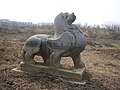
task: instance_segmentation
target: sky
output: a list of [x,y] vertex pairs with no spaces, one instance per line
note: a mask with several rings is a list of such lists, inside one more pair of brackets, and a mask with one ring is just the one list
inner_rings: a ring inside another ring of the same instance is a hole
[[65,12],[71,13],[74,12],[77,18],[76,19],[75,23],[79,23],[84,24],[86,23],[91,24],[96,24],[113,23],[120,23],[120,0],[0,0],[0,19],[7,19],[15,21],[26,22],[41,23],[45,23],[54,22],[54,19],[56,15],[62,12],[64,13]]

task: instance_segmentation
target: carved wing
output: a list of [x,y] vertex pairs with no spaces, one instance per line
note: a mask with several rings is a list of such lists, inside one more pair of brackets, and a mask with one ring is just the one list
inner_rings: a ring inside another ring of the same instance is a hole
[[75,43],[75,38],[73,34],[69,32],[66,32],[62,33],[59,37],[55,38],[51,38],[47,40],[47,44],[48,48],[53,49],[68,49],[74,45]]

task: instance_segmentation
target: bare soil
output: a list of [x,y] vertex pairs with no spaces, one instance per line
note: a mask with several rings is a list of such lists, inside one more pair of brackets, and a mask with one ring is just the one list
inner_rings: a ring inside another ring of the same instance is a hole
[[[29,33],[26,34],[22,33],[17,33],[8,34],[5,32],[3,32],[7,34],[0,35],[0,90],[120,90],[120,44],[119,45],[120,40],[115,40],[102,38],[98,40],[97,39],[92,42],[92,44],[88,43],[85,50],[81,53],[81,58],[83,62],[84,62],[86,66],[86,70],[85,77],[84,77],[87,81],[88,82],[84,85],[73,84],[71,83],[65,82],[60,78],[59,77],[43,73],[17,72],[13,71],[12,69],[18,67],[21,61],[22,61],[21,52],[23,46],[23,42],[30,36],[33,34]],[[72,67],[73,65],[71,58],[62,58],[62,62],[61,60],[62,65],[66,66],[67,67]]]

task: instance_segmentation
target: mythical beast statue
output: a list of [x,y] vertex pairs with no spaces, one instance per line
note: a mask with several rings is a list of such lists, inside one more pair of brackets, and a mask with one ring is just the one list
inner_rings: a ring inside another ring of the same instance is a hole
[[59,13],[61,14],[57,15],[54,21],[54,24],[55,32],[54,36],[45,35],[41,34],[35,35],[26,40],[26,41],[23,48],[23,63],[29,64],[34,63],[35,63],[34,57],[35,55],[39,55],[42,56],[43,60],[44,60],[44,64],[53,67],[61,67],[60,61],[61,59],[61,57],[71,57],[74,63],[74,67],[76,68],[80,68],[85,66],[84,65],[81,61],[80,54],[85,48],[86,42],[86,40],[83,34],[77,26],[73,24],[71,24],[75,21],[76,17],[74,14],[75,13],[68,14],[70,13]]

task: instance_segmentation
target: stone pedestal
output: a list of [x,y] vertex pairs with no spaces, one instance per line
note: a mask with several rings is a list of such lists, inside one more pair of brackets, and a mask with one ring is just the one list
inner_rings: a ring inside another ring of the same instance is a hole
[[85,68],[73,69],[65,69],[53,68],[46,66],[41,65],[27,64],[21,63],[20,66],[20,70],[30,72],[41,72],[50,74],[59,76],[60,77],[65,81],[78,84],[83,84],[83,86],[86,82],[87,81],[83,81],[82,78],[85,72]]

